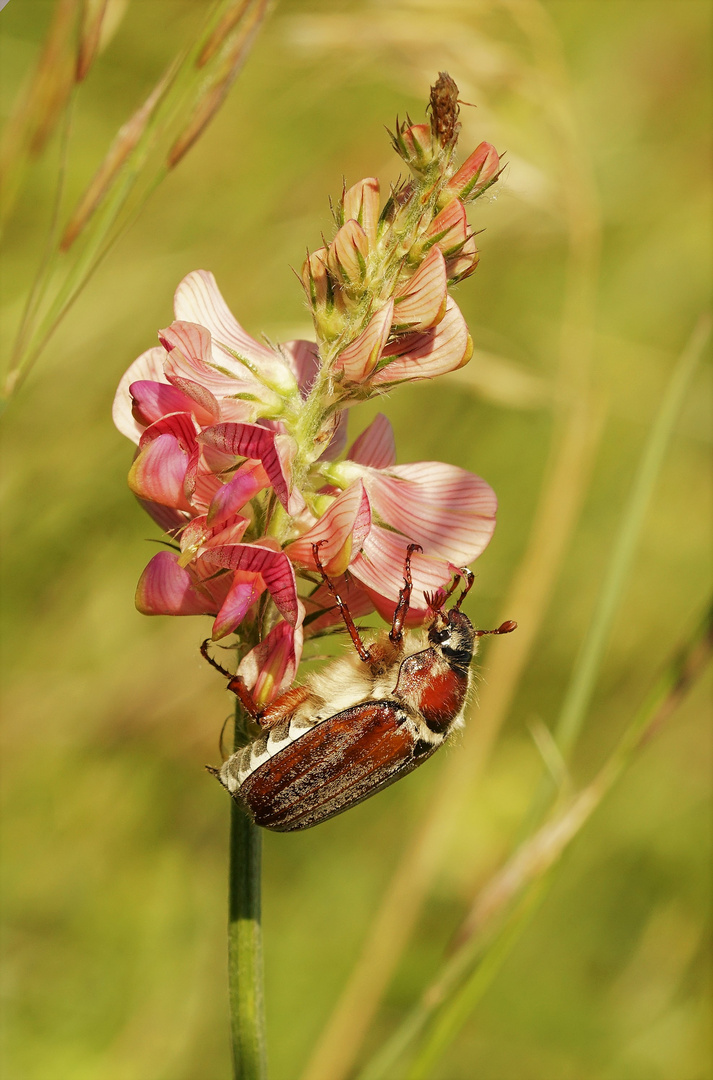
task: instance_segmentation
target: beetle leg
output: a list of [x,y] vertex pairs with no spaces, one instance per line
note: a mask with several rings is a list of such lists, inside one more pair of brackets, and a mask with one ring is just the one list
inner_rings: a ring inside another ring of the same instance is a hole
[[344,623],[360,659],[366,663],[370,663],[371,659],[369,651],[362,641],[347,605],[338,594],[334,585],[326,573],[319,557],[319,549],[326,541],[322,540],[312,545],[313,555],[317,569],[321,576],[340,611]]
[[406,554],[404,569],[404,586],[399,593],[399,598],[394,613],[391,629],[389,633],[389,639],[394,644],[399,644],[403,637],[403,627],[409,608],[412,589],[412,580],[410,564],[411,556],[414,551],[423,552],[421,545],[413,543],[408,546]]
[[241,676],[234,674],[223,667],[208,653],[208,646],[210,639],[205,639],[200,647],[201,656],[212,666],[229,680],[227,688],[237,696],[246,712],[260,725],[261,722],[262,711]]
[[474,573],[469,568],[465,567],[460,570],[460,574],[465,580],[465,584],[462,592],[455,606],[459,610],[464,599],[472,587],[474,580]]

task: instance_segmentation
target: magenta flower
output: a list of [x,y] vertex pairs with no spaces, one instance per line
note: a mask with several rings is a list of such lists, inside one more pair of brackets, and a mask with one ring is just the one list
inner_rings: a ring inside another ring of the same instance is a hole
[[317,573],[312,545],[319,544],[320,560],[357,617],[375,610],[390,618],[401,587],[406,548],[415,543],[411,621],[422,622],[428,606],[424,596],[445,587],[456,569],[474,560],[486,547],[495,526],[496,497],[485,480],[454,466],[434,461],[397,465],[393,433],[387,419],[380,414],[344,455],[350,407],[404,382],[432,378],[467,364],[474,350],[467,326],[447,287],[473,273],[479,259],[464,207],[498,177],[499,161],[494,149],[483,143],[457,172],[452,162],[457,133],[432,124],[400,126],[394,141],[415,179],[393,192],[381,209],[378,180],[370,177],[344,191],[337,210],[337,229],[332,241],[308,256],[301,274],[318,339],[267,346],[250,337],[231,314],[211,274],[201,270],[184,277],[174,296],[175,321],[159,333],[159,344],[143,353],[121,379],[114,403],[115,426],[137,445],[128,484],[146,510],[168,534],[167,546],[150,560],[139,581],[135,603],[144,614],[212,615],[214,640],[239,632],[240,672],[259,703],[271,701],[294,680],[305,638],[327,629],[340,619],[333,599]]

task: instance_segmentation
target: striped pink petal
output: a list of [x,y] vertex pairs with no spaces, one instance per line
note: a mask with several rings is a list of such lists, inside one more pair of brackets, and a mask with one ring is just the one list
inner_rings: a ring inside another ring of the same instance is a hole
[[408,334],[398,338],[384,349],[381,360],[389,360],[371,376],[370,384],[374,386],[385,386],[404,381],[411,381],[434,377],[457,369],[467,363],[472,354],[473,346],[465,321],[457,305],[449,297],[445,316],[438,325],[421,333]]
[[136,457],[131,467],[128,478],[129,487],[139,498],[186,511],[190,510],[190,505],[184,493],[184,482],[189,461],[189,455],[174,434],[161,434],[146,444]]
[[[308,613],[305,620],[305,636],[313,636],[337,625],[344,625],[341,613],[326,585],[322,583],[305,601]],[[366,590],[348,573],[332,580],[338,593],[348,607],[353,618],[358,619],[374,611],[374,605]]]
[[290,510],[290,502],[291,462],[290,451],[294,444],[289,436],[276,435],[274,431],[258,425],[235,423],[223,423],[206,429],[197,437],[200,443],[212,447],[229,456],[255,459],[260,461],[278,497],[285,508]]
[[197,448],[195,425],[190,413],[180,412],[163,416],[146,428],[140,438],[139,447],[142,449],[161,435],[170,434],[176,437],[184,451],[190,453]]
[[219,524],[210,526],[204,514],[193,518],[182,531],[180,537],[180,543],[181,553],[179,561],[182,566],[188,565],[208,548],[240,543],[250,522],[250,518],[237,516],[227,525]]
[[188,512],[181,511],[137,497],[137,501],[145,511],[160,527],[163,531],[174,536],[179,534],[190,519]]
[[393,466],[386,472],[370,470],[363,476],[375,513],[410,541],[421,544],[425,553],[443,558],[458,566],[467,565],[483,552],[494,532],[497,500],[492,488],[480,477],[453,465],[432,461]]
[[449,257],[459,251],[469,235],[469,227],[464,204],[457,199],[453,199],[433,220],[427,231],[427,235],[431,241],[435,241],[445,256]]
[[[407,546],[412,540],[374,524],[362,547],[362,551],[350,567],[350,572],[368,592],[373,604],[382,616],[388,620],[392,618],[395,605],[404,582],[404,569]],[[452,566],[444,559],[415,552],[411,560],[411,570],[413,585],[409,623],[413,625],[423,622],[427,607],[424,595],[443,587],[451,580]]]
[[290,562],[285,553],[257,544],[237,544],[206,549],[200,560],[206,566],[221,567],[253,573],[260,573],[284,619],[294,626],[298,616],[298,603],[294,571]]
[[346,191],[343,198],[343,214],[344,220],[354,219],[361,225],[372,247],[375,243],[379,213],[379,182],[377,178],[370,177],[361,180]]
[[347,459],[375,469],[385,469],[395,464],[396,460],[396,450],[393,429],[388,419],[383,414],[379,413],[368,427],[361,433],[347,453]]
[[261,575],[237,571],[232,575],[233,582],[227,595],[214,621],[211,635],[214,640],[221,638],[233,632],[242,621],[249,609],[262,594],[266,587]]
[[431,250],[417,271],[398,291],[395,300],[393,323],[396,328],[411,327],[415,330],[424,330],[439,323],[445,315],[447,298],[447,281],[445,260],[440,249],[436,244]]
[[112,410],[112,417],[115,425],[121,433],[137,444],[145,425],[136,419],[133,412],[133,403],[129,388],[134,383],[140,381],[148,381],[160,383],[168,383],[162,366],[166,355],[163,348],[156,346],[141,354],[130,366],[122,377],[115,395]]
[[[183,321],[177,321],[159,332],[159,337],[168,354],[164,363],[166,377],[186,393],[191,393],[190,386],[196,385],[209,393],[213,400],[244,395],[249,399],[264,401],[270,406],[279,407],[281,402],[279,397],[266,387],[251,369],[220,353],[214,355],[213,342],[210,334],[203,326]],[[250,408],[250,401],[241,402],[243,408]]]
[[260,491],[269,485],[269,480],[262,465],[256,461],[248,461],[237,470],[232,479],[219,487],[211,501],[207,516],[207,523],[211,525],[225,520],[244,506]]
[[458,197],[465,201],[476,198],[486,188],[496,180],[500,169],[499,155],[493,146],[486,142],[482,142],[467,159],[442,191],[439,197],[439,202],[443,205],[453,198]]
[[209,590],[199,585],[189,571],[179,566],[177,553],[170,551],[161,551],[152,558],[143,572],[138,583],[135,600],[137,609],[142,613],[148,615],[186,615],[215,614],[219,606]]
[[319,369],[320,363],[319,353],[317,345],[311,341],[298,339],[282,343],[279,347],[285,360],[296,379],[301,396],[306,398]]
[[251,690],[256,701],[262,706],[273,700],[281,693],[293,684],[302,653],[303,643],[302,621],[304,616],[304,606],[299,602],[300,611],[295,627],[283,621],[278,622],[265,639],[249,652],[240,663],[238,672]]
[[152,381],[138,380],[131,384],[129,390],[133,405],[133,415],[139,425],[148,426],[169,413],[191,413],[199,425],[213,424],[219,417],[219,409],[213,414],[205,408],[193,397],[189,396],[175,385]]
[[359,551],[371,525],[371,512],[368,497],[363,483],[360,479],[338,496],[314,526],[296,540],[285,547],[285,552],[293,562],[311,569],[317,569],[311,545],[324,542],[320,550],[320,560],[327,574],[332,577],[342,574]]
[[174,310],[177,319],[199,324],[210,332],[217,355],[214,362],[238,378],[249,370],[278,392],[290,394],[296,390],[296,382],[289,368],[273,350],[260,344],[245,331],[232,314],[218,288],[213,274],[202,269],[188,274],[179,285],[174,296]]
[[360,224],[355,219],[348,219],[338,230],[328,250],[327,257],[327,264],[330,271],[337,280],[347,285],[361,283],[364,279],[366,272],[366,260],[368,255],[369,243],[366,233]]
[[371,319],[362,333],[338,355],[334,363],[334,370],[343,372],[349,382],[359,383],[368,378],[374,370],[388,339],[394,313],[394,300],[389,300]]

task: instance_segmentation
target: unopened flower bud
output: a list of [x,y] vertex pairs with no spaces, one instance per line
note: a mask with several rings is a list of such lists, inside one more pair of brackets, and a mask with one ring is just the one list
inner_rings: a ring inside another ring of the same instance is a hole
[[327,266],[334,278],[347,288],[362,285],[366,277],[366,268],[369,246],[367,234],[359,223],[353,219],[349,219],[337,232],[327,252]]
[[497,179],[500,169],[500,161],[498,153],[492,145],[483,141],[454,175],[439,195],[438,204],[439,208],[444,207],[456,197],[465,202],[474,200]]
[[434,142],[430,124],[410,125],[406,122],[397,125],[397,134],[390,133],[395,150],[408,166],[415,176],[422,177],[438,154],[438,144]]

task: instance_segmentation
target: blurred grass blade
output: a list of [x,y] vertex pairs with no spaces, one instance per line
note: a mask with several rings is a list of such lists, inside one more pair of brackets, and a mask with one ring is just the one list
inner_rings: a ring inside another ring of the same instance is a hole
[[38,156],[44,148],[67,103],[74,83],[76,56],[76,31],[80,0],[59,0],[44,44],[31,79],[20,93],[5,129],[0,147],[0,225],[4,224],[15,202],[29,158]]
[[[201,135],[225,99],[251,47],[267,10],[267,0],[220,0],[207,12],[200,30],[172,62],[150,95],[118,134],[64,230],[60,244],[52,246],[32,289],[33,302],[29,321],[23,321],[5,384],[5,398],[9,398],[36,360],[61,321],[105,255],[130,223],[135,219],[158,184]],[[100,47],[103,20],[113,19],[111,2],[108,7],[90,4],[89,48]],[[163,149],[174,139],[168,159]]]
[[60,247],[63,252],[69,249],[105,196],[121,168],[138,145],[147,128],[149,121],[168,89],[175,74],[174,68],[169,68],[153,89],[143,104],[120,129],[104,160],[81,199],[63,234]]
[[[224,101],[243,64],[266,12],[267,0],[258,0],[253,4],[241,2],[234,11],[226,13],[226,20],[231,17],[234,24],[239,23],[239,29],[226,40],[217,69],[211,82],[201,95],[186,125],[169,151],[168,158],[169,169],[175,167],[207,126]],[[211,38],[197,60],[197,66],[201,67],[213,56],[218,47]],[[221,26],[219,30],[222,34],[225,28]],[[220,35],[213,35],[218,41]]]
[[556,726],[555,738],[565,758],[578,737],[592,697],[607,640],[618,608],[621,602],[650,499],[663,462],[668,443],[693,374],[710,337],[711,319],[707,314],[700,318],[674,369],[646,444],[619,530],[595,612],[578,658],[570,685]]
[[552,884],[552,870],[641,747],[672,713],[704,670],[713,653],[713,605],[709,606],[685,644],[677,651],[625,731],[613,753],[592,782],[569,801],[565,808],[554,811],[540,829],[517,851],[482,890],[457,939],[456,951],[443,966],[441,973],[387,1043],[359,1075],[357,1080],[390,1080],[403,1072],[396,1065],[433,1019],[433,1025],[406,1074],[408,1080],[424,1080],[474,1011]]

